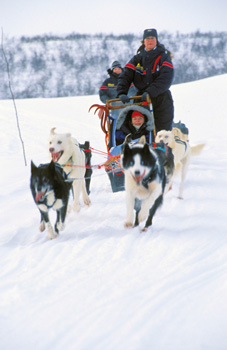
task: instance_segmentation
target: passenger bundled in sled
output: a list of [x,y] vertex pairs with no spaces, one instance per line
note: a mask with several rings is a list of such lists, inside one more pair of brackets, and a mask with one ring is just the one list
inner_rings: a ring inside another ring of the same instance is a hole
[[[106,170],[110,180],[113,192],[124,191],[124,175],[117,159],[119,159],[121,152],[121,148],[125,140],[126,136],[130,134],[132,142],[139,140],[141,136],[145,135],[147,143],[153,143],[155,136],[155,129],[153,113],[151,102],[150,100],[144,101],[141,102],[141,95],[128,98],[134,103],[127,105],[112,106],[115,101],[119,102],[120,99],[107,100],[105,106],[95,105],[91,105],[90,110],[94,107],[100,112],[99,117],[101,121],[101,127],[106,136],[107,153],[109,154],[108,168]],[[111,119],[108,112],[113,109],[121,109],[117,119]]]
[[152,132],[154,128],[154,122],[152,117],[151,112],[144,108],[139,106],[131,106],[122,110],[117,120],[116,127],[115,137],[116,141],[116,145],[119,145],[123,143],[127,135],[131,133],[131,140],[138,140],[141,136],[145,135],[147,143],[152,143]]
[[[112,135],[112,146],[109,151],[112,156],[116,156],[120,154],[122,145],[124,143],[126,136],[130,134],[131,142],[135,142],[139,140],[141,136],[145,135],[146,139],[146,143],[151,144],[154,140],[154,122],[153,113],[147,109],[141,106],[135,105],[130,105],[132,106],[125,107],[120,113],[117,120],[113,122]],[[113,172],[109,171],[107,172],[110,180],[113,192],[121,191],[124,190],[124,174],[122,174],[122,170],[119,170],[119,172]]]
[[110,150],[110,154],[115,155],[121,153],[121,146],[124,142],[127,135],[130,134],[131,136],[131,140],[134,141],[138,140],[141,136],[146,135],[146,143],[150,143],[154,140],[154,136],[155,128],[154,123],[153,112],[141,106],[133,104],[122,109],[117,119],[113,121],[110,129],[111,135],[110,139],[111,141],[109,145]]

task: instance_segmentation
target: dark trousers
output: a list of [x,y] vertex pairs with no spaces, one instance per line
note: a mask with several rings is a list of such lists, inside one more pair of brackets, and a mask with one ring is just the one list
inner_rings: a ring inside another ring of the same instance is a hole
[[161,130],[171,130],[172,128],[172,124],[174,117],[174,109],[172,96],[170,91],[169,90],[154,98],[150,98],[153,106],[153,111],[156,130],[156,132],[160,131]]

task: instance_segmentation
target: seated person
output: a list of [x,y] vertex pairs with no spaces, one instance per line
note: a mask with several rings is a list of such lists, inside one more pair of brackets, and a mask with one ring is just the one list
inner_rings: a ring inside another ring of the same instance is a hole
[[109,75],[109,77],[104,81],[99,89],[99,96],[101,101],[105,104],[107,100],[113,99],[117,98],[117,91],[116,93],[117,84],[119,76],[122,72],[122,68],[120,63],[118,61],[114,61],[112,64],[111,69],[110,67],[107,71]]
[[119,116],[117,122],[115,135],[116,141],[116,145],[121,145],[124,141],[127,135],[131,133],[132,140],[138,140],[141,136],[145,135],[147,143],[151,143],[153,141],[151,138],[151,132],[154,128],[154,121],[151,112],[146,109],[142,107],[136,106],[129,106],[124,109]]
[[[123,69],[121,65],[118,61],[114,61],[111,66],[107,71],[109,75],[109,77],[103,81],[103,82],[99,89],[99,96],[101,101],[102,101],[105,105],[107,100],[109,100],[117,98],[117,85],[119,77],[123,70]],[[128,96],[135,96],[137,92],[137,90],[133,84],[131,84],[131,85],[128,92]],[[116,120],[119,114],[119,109],[114,109],[116,110],[111,110],[111,117]],[[112,104],[113,106],[122,104],[122,102],[113,102]]]

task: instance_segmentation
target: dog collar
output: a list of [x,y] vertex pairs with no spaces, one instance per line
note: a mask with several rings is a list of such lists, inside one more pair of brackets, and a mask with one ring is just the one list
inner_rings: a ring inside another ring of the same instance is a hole
[[167,150],[167,148],[165,144],[163,144],[163,147],[157,147],[157,143],[153,142],[152,143],[152,148],[156,150],[160,150],[164,152],[168,151]]
[[143,178],[142,183],[143,186],[147,189],[148,189],[148,184],[153,181],[156,176],[156,171],[151,170],[147,177]]

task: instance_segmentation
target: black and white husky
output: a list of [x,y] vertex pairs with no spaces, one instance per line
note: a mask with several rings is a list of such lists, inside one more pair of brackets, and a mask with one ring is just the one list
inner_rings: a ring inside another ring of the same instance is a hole
[[[146,219],[145,225],[142,231],[146,231],[148,227],[152,225],[152,219],[157,209],[161,206],[166,186],[171,183],[171,177],[173,173],[174,165],[173,156],[170,148],[166,153],[163,151],[157,151],[150,145],[147,144],[144,136],[136,143],[130,144],[127,139],[122,148],[121,163],[124,170],[125,178],[126,201],[127,209],[127,216],[125,224],[125,227],[128,227],[137,226]],[[136,217],[134,222],[134,208],[136,211]]]
[[[59,231],[64,229],[64,225],[69,197],[70,189],[73,182],[66,181],[67,177],[63,169],[57,164],[52,161],[47,164],[42,164],[37,167],[31,160],[31,171],[30,186],[33,198],[41,214],[40,231],[47,229],[49,239],[55,238],[59,233]],[[52,226],[49,217],[49,211],[51,208],[56,210],[57,216],[56,222],[54,228]]]

